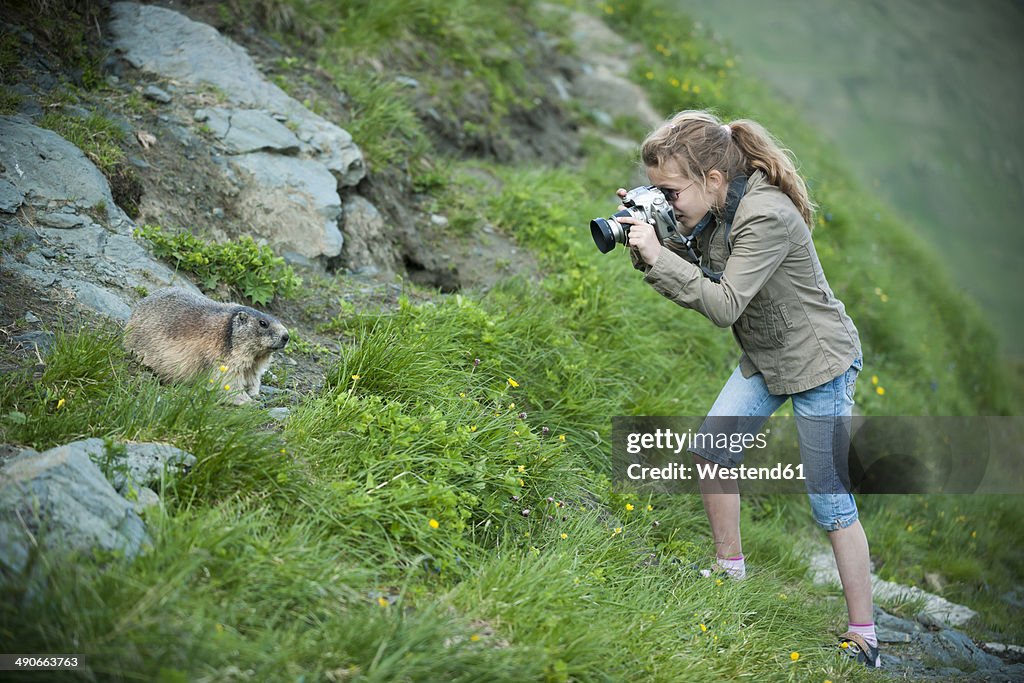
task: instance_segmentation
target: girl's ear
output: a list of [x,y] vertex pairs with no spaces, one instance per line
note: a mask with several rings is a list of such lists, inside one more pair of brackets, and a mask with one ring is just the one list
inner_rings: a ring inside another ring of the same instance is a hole
[[726,180],[724,174],[717,169],[713,169],[707,173],[707,184],[710,194],[717,195],[722,187],[726,184]]

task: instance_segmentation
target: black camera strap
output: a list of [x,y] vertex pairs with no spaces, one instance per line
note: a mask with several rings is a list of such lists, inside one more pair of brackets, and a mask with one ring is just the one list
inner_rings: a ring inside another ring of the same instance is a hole
[[703,274],[714,282],[720,282],[724,271],[714,271],[701,263],[702,254],[695,245],[698,238],[708,227],[719,220],[724,221],[724,231],[723,238],[731,256],[732,246],[728,240],[736,210],[746,191],[748,180],[747,175],[738,175],[731,180],[729,184],[725,206],[720,216],[711,211],[706,213],[688,236],[680,235],[682,240],[694,262],[701,270]]

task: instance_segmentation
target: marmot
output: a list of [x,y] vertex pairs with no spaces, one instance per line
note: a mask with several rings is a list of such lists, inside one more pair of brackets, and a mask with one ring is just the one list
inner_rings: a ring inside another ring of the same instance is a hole
[[169,381],[189,380],[207,373],[219,373],[219,379],[210,379],[230,394],[233,402],[238,404],[249,402],[259,394],[261,377],[269,364],[273,351],[284,348],[289,339],[289,332],[276,318],[249,307],[233,303],[221,303],[180,288],[165,288],[157,291],[138,302],[127,324],[124,346],[162,378]]

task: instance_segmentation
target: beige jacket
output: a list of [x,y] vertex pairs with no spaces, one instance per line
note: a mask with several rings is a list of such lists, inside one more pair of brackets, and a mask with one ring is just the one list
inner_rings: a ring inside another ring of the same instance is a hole
[[771,394],[792,394],[814,388],[844,373],[862,352],[857,329],[826,281],[807,225],[788,196],[768,182],[759,170],[750,175],[746,191],[737,208],[729,237],[731,252],[725,242],[722,220],[707,229],[697,240],[704,265],[724,273],[719,284],[704,276],[700,269],[667,245],[651,268],[634,259],[634,263],[645,272],[645,280],[659,293],[680,305],[698,311],[721,327],[730,326],[743,352],[739,363],[745,378],[761,372]]

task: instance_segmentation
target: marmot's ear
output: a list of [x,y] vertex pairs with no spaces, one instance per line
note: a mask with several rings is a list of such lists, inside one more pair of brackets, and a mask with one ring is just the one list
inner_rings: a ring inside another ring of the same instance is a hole
[[245,323],[248,319],[248,315],[245,311],[241,310],[237,312],[236,317],[238,322]]

